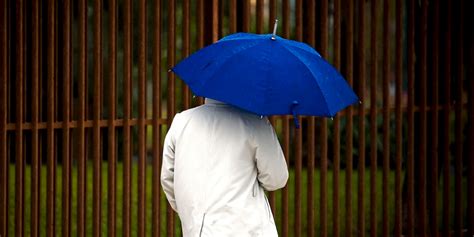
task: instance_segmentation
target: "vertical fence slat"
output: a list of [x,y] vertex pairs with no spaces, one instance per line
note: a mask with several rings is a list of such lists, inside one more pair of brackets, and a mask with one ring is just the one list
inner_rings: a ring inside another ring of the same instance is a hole
[[463,236],[463,225],[462,221],[463,217],[463,207],[462,198],[463,192],[462,188],[463,170],[463,131],[462,110],[464,105],[463,98],[464,87],[463,83],[464,75],[464,63],[463,26],[464,18],[463,6],[464,8],[463,0],[457,1],[459,11],[457,12],[458,24],[456,41],[457,57],[456,77],[457,81],[456,85],[455,112],[455,191],[454,214],[454,226],[455,236]]
[[395,23],[396,21],[395,44],[395,83],[395,121],[396,150],[395,159],[396,166],[395,175],[395,236],[397,237],[401,235],[402,227],[402,206],[401,183],[402,149],[402,76],[403,70],[402,45],[403,17],[402,0],[397,0],[395,12],[396,16]]
[[39,27],[39,5],[38,1],[32,1],[31,5],[32,16],[31,20],[32,42],[31,52],[32,50],[31,59],[31,74],[32,82],[31,86],[32,91],[31,110],[31,120],[33,125],[32,130],[31,163],[31,213],[30,232],[31,236],[39,236],[40,206],[40,172],[41,162],[39,154],[39,134],[38,130],[39,110],[39,76],[40,78],[39,69]]
[[55,201],[56,193],[56,166],[54,146],[54,127],[53,129],[55,111],[54,104],[55,94],[54,90],[55,76],[55,30],[53,26],[55,25],[55,0],[49,0],[47,3],[47,36],[48,40],[47,53],[47,123],[47,190],[46,225],[46,236],[56,236],[55,225],[55,215],[56,205]]
[[359,131],[358,144],[358,198],[358,207],[357,211],[358,217],[358,236],[362,237],[365,236],[365,207],[364,203],[365,187],[365,49],[365,26],[364,22],[365,16],[365,1],[360,0],[358,8],[358,28],[357,32],[358,50],[358,60],[357,65],[358,73],[357,77],[358,83],[358,95],[360,100],[364,102],[359,104],[358,109],[358,127]]
[[[301,236],[302,232],[302,201],[301,203],[302,197],[302,161],[302,127],[300,128],[295,128],[295,173],[296,171],[295,180],[295,214],[294,235],[297,237]],[[301,0],[297,0],[296,3],[295,15],[296,21],[296,41],[303,41],[303,4]],[[301,125],[301,118],[299,115],[297,119],[298,119]]]
[[16,39],[15,76],[15,102],[16,106],[15,114],[16,123],[15,134],[15,236],[23,236],[24,232],[23,228],[24,222],[24,166],[25,164],[23,150],[23,125],[24,113],[23,109],[24,75],[24,61],[25,39],[24,35],[25,31],[24,20],[24,0],[19,0],[15,2],[15,12],[16,28],[15,32],[16,36],[15,41]]
[[63,28],[62,45],[63,46],[61,64],[62,62],[62,70],[63,84],[62,91],[63,95],[62,100],[62,172],[62,200],[61,204],[62,214],[62,236],[70,236],[71,232],[71,172],[70,141],[69,125],[70,117],[70,89],[71,61],[71,28],[71,6],[69,0],[62,1],[62,10],[61,8]]
[[[327,195],[328,189],[327,191],[328,184],[327,186],[328,146],[328,138],[327,123],[327,119],[321,117],[320,137],[321,145],[320,182],[320,195],[321,221],[320,219],[321,227],[321,236],[324,237],[328,236],[327,205]],[[329,53],[328,42],[329,38],[328,27],[328,21],[329,1],[321,1],[319,14],[320,16],[320,31],[321,35],[320,39],[321,55],[325,58],[329,58]]]
[[426,168],[427,130],[427,125],[426,121],[427,117],[427,50],[428,4],[428,0],[423,0],[421,4],[422,12],[420,22],[421,32],[420,36],[421,40],[420,49],[420,83],[420,90],[419,95],[420,99],[419,120],[420,118],[419,141],[419,155],[417,156],[419,160],[418,164],[419,168],[418,178],[418,188],[417,192],[419,196],[418,198],[420,202],[417,209],[418,215],[418,234],[424,237],[427,233],[426,217],[427,213],[426,204]]
[[242,28],[243,32],[249,32],[251,28],[250,23],[251,25],[251,15],[250,4],[251,6],[250,0],[242,0],[243,11],[242,16]]
[[[313,176],[314,178],[315,160],[315,117],[308,117],[307,138],[307,183],[306,190],[307,196],[306,207],[307,218],[306,216],[307,223],[306,227],[307,231],[306,232],[307,236],[315,236],[315,219],[314,194],[314,183]],[[311,47],[315,48],[315,12],[316,8],[315,5],[315,1],[307,1],[307,16],[306,21],[308,22],[308,26],[306,27],[307,33],[307,42]],[[321,214],[323,211],[321,207]],[[321,55],[324,57],[326,55]]]
[[122,222],[123,228],[123,236],[127,237],[131,235],[131,177],[131,167],[132,163],[131,150],[131,130],[130,126],[131,112],[131,90],[126,88],[131,88],[132,72],[132,19],[132,9],[131,0],[124,0],[124,11],[124,79],[123,83],[124,102],[123,106],[124,114],[123,139],[123,167],[124,171],[123,182],[123,218]]
[[224,23],[225,21],[224,19],[228,16],[226,15],[224,9],[226,5],[227,4],[223,2],[229,2],[227,1],[221,0],[217,0],[218,4],[217,7],[218,23],[217,21],[218,29],[218,39],[224,37],[225,27]]
[[[321,203],[321,236],[326,237],[328,234],[328,217],[327,219],[328,202],[327,198],[328,194],[327,181],[328,159],[328,143],[327,118],[321,118],[321,178],[321,195],[320,199]],[[329,24],[329,18],[328,14],[329,8],[329,1],[321,1],[320,10],[320,16],[321,22],[320,26],[321,36],[320,40],[321,44],[321,55],[325,58],[329,58],[329,48],[328,44],[329,36],[328,28]]]
[[[347,8],[346,11],[347,17],[345,37],[346,37],[346,44],[345,48],[347,53],[345,63],[346,67],[345,76],[348,82],[352,87],[353,81],[353,31],[354,5],[353,1],[349,0],[344,2],[344,6]],[[346,125],[346,162],[345,193],[347,194],[352,193],[352,189],[353,151],[353,109],[351,106],[346,109],[347,114],[346,117],[347,120]],[[346,195],[345,202],[345,218],[345,237],[352,237],[352,199],[351,195]]]
[[219,34],[219,0],[212,0],[212,43],[216,42],[218,40]]
[[[275,216],[277,215],[276,198],[276,192],[274,191],[270,191],[272,192],[268,192],[268,199],[271,211],[273,216]],[[276,120],[273,116],[269,118],[270,122],[275,129],[276,121]]]
[[229,33],[233,33],[237,32],[237,0],[230,0],[229,13]]
[[117,40],[116,36],[117,28],[117,9],[116,0],[109,0],[109,35],[108,39],[109,43],[108,68],[109,66],[108,99],[108,109],[109,113],[108,118],[109,119],[108,124],[108,167],[108,203],[108,216],[107,220],[108,226],[108,236],[116,236],[116,161],[117,163],[116,151],[115,122],[116,116],[116,64],[117,60],[116,55],[116,46]]
[[390,58],[390,52],[389,37],[390,33],[389,29],[390,21],[390,1],[384,1],[383,12],[383,82],[383,144],[383,163],[382,198],[382,236],[387,237],[389,234],[389,220],[388,213],[389,215],[388,202],[389,195],[388,190],[388,178],[390,170],[390,112],[389,108],[390,104],[390,98],[389,91],[390,83],[390,77],[389,76],[391,71],[390,68],[391,63]]
[[[339,201],[339,187],[340,165],[340,116],[337,114],[334,119],[333,128],[333,194],[333,211],[332,209],[333,216],[332,221],[333,227],[333,231],[332,235],[335,237],[339,237],[340,231]],[[336,69],[341,70],[341,0],[334,0],[334,11],[333,40],[333,64]]]
[[[307,138],[307,168],[306,203],[306,236],[314,236],[315,229],[315,219],[314,215],[315,211],[314,202],[314,179],[315,153],[315,146],[316,146],[314,134],[315,130],[315,117],[308,117],[308,126],[306,130]],[[316,12],[315,1],[308,1],[306,4],[307,9],[307,13],[305,21],[309,23],[306,28],[306,41],[311,47],[315,48],[315,18]]]
[[256,32],[257,34],[261,34],[263,31],[264,24],[263,23],[264,19],[263,14],[264,16],[264,0],[256,0]]
[[[298,237],[302,235],[302,197],[303,199],[302,192],[302,182],[301,184],[302,178],[302,127],[298,128],[295,128],[294,142],[295,146],[294,162],[295,168],[295,191],[294,198],[295,204],[294,209],[295,207],[294,214],[295,216],[293,230],[294,228],[294,236]],[[302,119],[298,116],[299,123],[302,124]]]
[[430,184],[429,188],[430,192],[429,195],[431,199],[429,209],[429,217],[430,235],[434,237],[438,237],[438,182],[439,178],[438,171],[438,166],[439,152],[438,147],[439,141],[438,137],[439,123],[439,109],[438,111],[439,103],[439,30],[440,26],[439,21],[439,10],[440,1],[438,0],[434,1],[434,8],[432,44],[432,57],[431,67],[432,71],[431,75],[432,91],[432,99],[431,106],[432,108],[430,116],[431,124],[430,128],[431,136],[430,143],[431,141],[431,149],[428,154],[430,158],[427,162],[431,163],[430,170]]
[[[282,237],[289,237],[289,185],[291,180],[289,180],[287,184],[284,188],[282,192],[282,217],[281,215],[282,221]],[[282,119],[283,134],[284,138],[283,139],[284,143],[283,148],[286,161],[287,165],[290,166],[290,133],[289,116],[284,116]],[[282,6],[283,24],[283,37],[290,38],[290,13],[289,0],[283,0]]]
[[[275,0],[270,0],[269,5],[269,19],[268,21],[269,25],[269,29],[273,29],[272,27],[275,22],[276,16],[276,8],[277,8]],[[277,215],[276,210],[277,212],[276,203],[276,193],[274,192],[269,192],[269,200],[273,216],[275,216]],[[270,117],[270,120],[273,126],[275,127],[276,123],[276,118],[274,117]]]
[[[269,0],[269,16],[268,27],[268,31],[272,30],[276,19],[277,19],[277,4],[276,0]],[[269,31],[268,33],[270,33]]]
[[[169,1],[168,10],[168,53],[167,57],[168,68],[172,68],[175,63],[175,6],[175,1]],[[167,112],[168,130],[170,126],[175,112],[175,78],[174,73],[168,70],[168,96],[167,100],[168,104]],[[174,211],[168,203],[167,208],[167,236],[175,236],[175,218]],[[200,27],[204,27],[203,23],[204,17],[202,10],[203,6],[198,7],[202,18],[199,19]],[[203,31],[200,31],[199,39],[203,45]],[[200,4],[203,4],[201,0]],[[203,30],[203,28],[200,29]]]
[[93,190],[92,201],[93,205],[92,213],[93,217],[92,218],[93,236],[101,236],[101,212],[101,205],[102,191],[101,187],[102,182],[101,175],[101,165],[102,161],[100,145],[101,143],[100,124],[99,124],[101,117],[101,90],[102,62],[101,45],[102,47],[101,36],[102,31],[101,22],[102,19],[101,14],[102,8],[101,1],[94,1],[93,24],[93,58],[94,64],[93,87],[93,142],[92,146],[93,168]]
[[[197,7],[196,11],[197,11],[196,17],[198,33],[197,34],[197,45],[198,49],[202,48],[204,45],[204,0],[197,0]],[[237,21],[235,17],[235,23],[233,24],[237,24],[236,21]]]
[[442,234],[444,236],[448,236],[450,231],[450,143],[451,139],[449,138],[450,130],[451,91],[451,85],[450,81],[451,77],[451,46],[452,2],[447,0],[446,13],[446,24],[444,40],[445,45],[441,47],[445,50],[444,55],[444,81],[443,89],[445,109],[442,115],[443,128],[442,133],[444,136],[441,149],[443,160],[443,212],[442,223],[443,227]]
[[[471,122],[474,121],[474,82],[472,78],[474,78],[474,67],[467,67],[467,75],[469,88],[468,113],[468,121],[471,121],[468,132],[469,136],[468,145],[470,148],[474,147],[474,127]],[[467,200],[474,200],[474,159],[468,159],[467,182]],[[467,61],[468,65],[472,65],[474,62],[474,33],[470,30],[466,30],[467,38]],[[467,212],[467,216],[468,236],[474,235],[474,202],[468,202]],[[468,2],[471,4],[465,7],[466,13],[472,10],[473,6],[472,2]],[[474,157],[474,149],[469,149],[468,153],[469,157]],[[465,24],[466,29],[470,29],[468,25],[469,24]]]
[[0,103],[0,111],[5,111],[0,114],[0,191],[0,235],[6,236],[8,232],[8,212],[9,206],[8,199],[9,201],[8,177],[9,163],[7,153],[7,99],[8,63],[7,64],[8,56],[8,39],[7,41],[8,27],[7,20],[8,4],[8,0],[1,0],[0,3],[0,51]]
[[[281,214],[282,222],[282,229],[281,234],[285,237],[289,236],[289,181],[286,186],[283,188],[282,195],[282,216]],[[285,158],[288,165],[289,167],[290,163],[290,131],[289,120],[286,116],[282,119],[283,135],[283,149]]]
[[406,156],[407,164],[406,169],[407,175],[406,175],[408,184],[407,197],[406,202],[407,200],[407,233],[409,237],[414,236],[415,222],[415,217],[414,182],[414,170],[415,166],[414,159],[415,158],[414,151],[415,134],[414,127],[414,112],[415,100],[414,96],[415,88],[415,40],[415,6],[414,1],[409,1],[407,6],[408,14],[407,18],[408,22],[407,43],[407,95],[408,99],[407,118],[407,158]]
[[408,105],[407,113],[408,127],[407,162],[407,174],[408,189],[407,193],[408,197],[408,201],[407,226],[408,236],[414,236],[415,234],[415,184],[415,143],[415,120],[414,122],[415,114],[414,110],[415,104],[415,5],[412,0],[407,7],[408,9],[408,14],[407,53],[408,62],[407,63],[407,67],[408,89],[407,87]]
[[145,236],[146,232],[146,133],[145,135],[146,127],[145,123],[146,115],[146,0],[140,0],[138,3],[139,18],[138,19],[138,185],[138,214],[137,218],[138,226],[138,236]]
[[370,157],[371,161],[370,170],[370,236],[375,237],[377,234],[377,226],[376,183],[377,161],[377,102],[378,56],[377,36],[378,32],[378,21],[377,17],[378,7],[377,0],[371,2],[371,34],[370,38],[371,52],[370,61],[371,59],[370,92]]
[[161,168],[161,127],[159,120],[161,117],[161,77],[160,73],[161,69],[161,22],[162,24],[161,17],[162,17],[161,10],[161,0],[156,0],[154,4],[154,29],[153,33],[154,37],[153,58],[153,70],[152,74],[153,80],[153,140],[153,174],[152,191],[153,195],[152,200],[153,215],[152,222],[152,236],[158,237],[160,236],[161,212],[161,204],[160,206],[161,194],[160,176]]
[[[183,29],[182,35],[183,33],[182,40],[183,40],[182,55],[183,58],[189,56],[190,52],[190,1],[188,0],[184,0],[182,9],[183,11],[183,20],[182,31]],[[188,109],[190,106],[190,91],[188,85],[185,83],[183,83],[182,97],[184,109]]]
[[82,237],[86,235],[86,169],[87,159],[85,153],[86,146],[85,139],[86,93],[87,65],[87,9],[87,0],[81,0],[79,4],[78,34],[79,40],[78,84],[79,99],[78,118],[78,142],[77,146],[78,156],[78,176],[77,203],[77,230],[78,236]]
[[290,25],[291,19],[290,15],[291,9],[289,0],[283,0],[282,5],[282,9],[283,21],[282,25],[283,31],[283,36],[287,38],[290,38]]

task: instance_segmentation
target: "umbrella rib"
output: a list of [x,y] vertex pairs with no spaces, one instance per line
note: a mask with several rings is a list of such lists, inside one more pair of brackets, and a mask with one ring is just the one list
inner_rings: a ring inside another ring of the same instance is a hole
[[310,54],[314,54],[315,53],[318,57],[322,58],[320,54],[313,48],[309,46],[302,42],[294,41],[293,40],[292,44],[285,44],[285,47],[289,46],[297,48],[302,50]]
[[[312,74],[314,78],[316,78],[316,76],[309,68],[307,64],[298,58],[292,50],[286,47],[286,45],[282,44],[283,48],[287,51],[294,57],[297,59],[296,62],[301,63],[305,66],[304,68]],[[316,80],[315,79],[316,84],[321,92],[321,94],[325,102],[325,105],[327,113],[328,114],[331,116],[333,116],[333,115],[330,111],[329,106],[328,108],[328,103],[324,93],[320,86],[318,81]]]

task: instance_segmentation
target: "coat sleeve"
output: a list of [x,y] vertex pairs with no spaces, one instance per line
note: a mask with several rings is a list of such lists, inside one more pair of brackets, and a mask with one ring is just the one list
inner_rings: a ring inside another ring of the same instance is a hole
[[288,179],[288,170],[284,155],[283,153],[276,134],[272,126],[266,117],[259,124],[257,128],[254,132],[254,144],[256,148],[255,157],[258,173],[258,181],[266,191],[273,191],[281,188],[285,186]]
[[161,184],[168,201],[169,201],[171,207],[176,211],[177,211],[175,199],[174,188],[174,172],[175,150],[176,140],[174,132],[176,126],[178,114],[176,114],[165,138],[163,149],[163,153],[161,173]]

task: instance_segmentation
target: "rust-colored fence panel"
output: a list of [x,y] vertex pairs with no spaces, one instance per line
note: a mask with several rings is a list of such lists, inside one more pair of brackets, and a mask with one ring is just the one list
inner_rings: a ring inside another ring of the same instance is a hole
[[241,31],[271,33],[275,19],[279,20],[278,35],[309,44],[338,69],[360,97],[361,102],[344,110],[333,118],[298,117],[302,129],[295,129],[291,116],[272,116],[271,121],[279,137],[290,170],[290,177],[285,188],[268,194],[279,234],[286,236],[471,236],[474,232],[474,162],[472,148],[474,141],[474,85],[473,76],[474,42],[468,16],[474,9],[472,1],[332,0],[196,0],[103,0],[56,1],[0,0],[0,236],[102,236],[182,236],[179,218],[167,203],[160,184],[162,143],[175,113],[203,104],[203,98],[195,97],[187,86],[168,69],[190,54],[228,34]]

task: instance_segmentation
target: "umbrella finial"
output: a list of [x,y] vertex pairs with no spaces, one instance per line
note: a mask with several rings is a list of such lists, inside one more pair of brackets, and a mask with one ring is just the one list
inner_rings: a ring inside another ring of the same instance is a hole
[[276,40],[276,36],[275,38],[278,24],[278,19],[275,19],[274,27],[272,37],[271,39],[274,40]]

